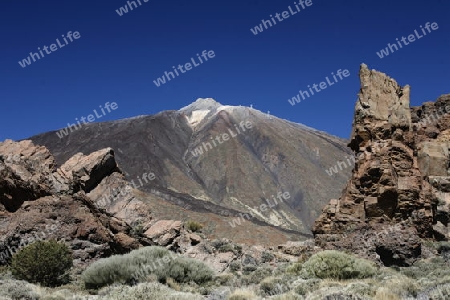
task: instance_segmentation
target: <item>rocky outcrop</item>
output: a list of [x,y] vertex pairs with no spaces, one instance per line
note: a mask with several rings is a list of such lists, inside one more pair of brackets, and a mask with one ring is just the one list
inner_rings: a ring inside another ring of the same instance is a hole
[[95,152],[87,156],[83,155],[82,153],[78,153],[72,157],[58,169],[58,174],[60,174],[70,182],[77,182],[80,186],[81,189],[87,193],[93,189],[106,177],[115,172],[120,174],[121,172],[118,168],[115,159],[114,152],[111,148],[107,148]]
[[113,149],[104,149],[86,156],[80,153],[72,158],[60,168],[57,168],[53,157],[45,147],[35,145],[30,141],[15,142],[8,140],[0,144],[0,264],[5,264],[18,249],[36,240],[53,239],[64,241],[73,249],[75,264],[83,264],[92,259],[125,252],[140,246],[140,242],[129,235],[131,228],[127,223],[112,216],[97,206],[85,193],[96,187],[102,181],[111,176],[122,176],[121,180],[125,182],[115,161]]
[[[447,130],[449,123],[448,115],[442,114],[436,122],[428,122],[426,118],[450,104],[450,96],[443,96],[435,103],[426,103],[420,108],[410,108],[410,86],[401,87],[395,80],[380,72],[370,69],[363,64],[360,70],[361,87],[356,105],[351,138],[349,145],[357,157],[352,176],[339,199],[331,200],[315,223],[314,230],[316,241],[326,248],[346,248],[371,258],[377,257],[384,265],[410,265],[421,253],[420,238],[448,239],[448,233],[441,225],[448,226],[448,206],[450,202],[448,186],[449,178],[449,136]],[[382,238],[373,240],[369,237],[397,225],[401,227]]]

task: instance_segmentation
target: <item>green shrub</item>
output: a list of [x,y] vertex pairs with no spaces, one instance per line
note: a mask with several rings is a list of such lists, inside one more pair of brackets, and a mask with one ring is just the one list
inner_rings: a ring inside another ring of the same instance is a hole
[[326,250],[315,254],[307,261],[302,265],[302,273],[305,272],[305,275],[323,279],[327,278],[334,279],[343,279],[366,278],[371,277],[376,274],[376,268],[368,261],[334,250]]
[[261,261],[262,263],[271,262],[274,258],[275,257],[272,253],[264,251],[261,256]]
[[297,262],[291,264],[287,267],[286,272],[288,273],[297,275],[301,273],[302,268],[302,264]]
[[234,247],[234,251],[232,251],[236,254],[242,254],[243,247],[241,245],[235,244]]
[[250,284],[255,283],[255,284],[259,283],[265,278],[269,277],[273,272],[271,268],[267,267],[262,267],[258,268],[253,272],[249,275],[249,282]]
[[185,223],[185,227],[189,230],[193,232],[195,232],[200,231],[203,227],[203,225],[197,222],[193,221],[188,221]]
[[133,225],[130,231],[130,236],[134,237],[135,238],[139,238],[143,235],[144,231],[144,227],[142,223],[143,222],[139,222]]
[[243,266],[243,273],[247,275],[257,270],[258,269],[256,265],[252,264],[248,264],[248,265]]
[[212,279],[214,273],[210,268],[201,262],[173,254],[167,249],[162,247],[153,246],[139,249],[124,255],[115,255],[108,258],[102,259],[94,263],[85,270],[82,275],[82,280],[87,288],[97,288],[116,283],[132,284],[136,282],[142,282],[151,275],[156,276],[160,282],[166,282],[167,278],[171,278],[179,283],[183,283],[192,281],[198,284],[203,283]]
[[69,278],[68,273],[69,269],[73,266],[73,261],[71,253],[69,249],[66,245],[59,243],[54,240],[48,241],[39,241],[29,245],[21,249],[12,257],[11,270],[14,277],[33,283],[39,283],[46,286],[54,286],[67,283]]
[[220,274],[216,276],[215,275],[214,281],[216,285],[223,286],[232,284],[235,279],[235,277],[234,275],[229,273],[224,273],[226,274]]
[[130,284],[136,281],[143,280],[148,276],[155,273],[158,268],[163,267],[169,262],[172,257],[169,250],[162,247],[144,247],[123,255],[114,255],[110,257],[96,261],[85,270],[82,275],[82,280],[87,288],[97,288],[114,283],[126,283]]
[[215,248],[220,252],[233,252],[237,250],[231,242],[226,239],[221,239],[223,240],[215,240],[211,242],[211,245]]
[[268,296],[270,296],[282,294],[286,292],[289,288],[283,284],[283,280],[279,278],[268,277],[263,280],[260,284],[260,289],[263,295]]
[[210,245],[207,243],[204,243],[200,244],[202,248],[203,251],[209,254],[213,254],[214,252],[214,248]]
[[210,268],[203,263],[199,261],[193,259],[182,257],[178,257],[170,262],[169,266],[166,268],[162,268],[158,269],[157,275],[160,280],[165,281],[169,277],[175,280],[180,283],[185,283],[193,281],[198,284],[205,283],[213,279],[214,272]]
[[234,272],[236,272],[242,269],[240,268],[242,267],[240,262],[238,261],[232,261],[229,266],[230,270]]
[[214,248],[220,252],[224,253],[225,252],[232,252],[236,254],[238,254],[242,252],[242,246],[238,245],[235,245],[226,239],[216,239],[211,242],[211,244]]

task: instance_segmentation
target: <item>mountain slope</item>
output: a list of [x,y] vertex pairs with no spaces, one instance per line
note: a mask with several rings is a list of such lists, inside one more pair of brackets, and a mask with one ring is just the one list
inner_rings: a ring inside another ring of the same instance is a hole
[[[249,218],[253,222],[258,220],[276,226],[304,234],[310,234],[312,224],[328,200],[339,195],[350,174],[351,168],[345,168],[332,176],[325,172],[338,161],[350,156],[351,152],[346,146],[346,141],[316,130],[262,113],[252,108],[224,106],[212,99],[201,99],[177,111],[167,111],[151,116],[145,116],[109,122],[87,124],[61,139],[53,131],[29,138],[35,143],[46,146],[55,155],[58,165],[79,152],[88,153],[107,147],[115,149],[117,161],[129,181],[137,182],[144,173],[154,173],[154,179],[138,187],[148,195],[169,199],[176,204],[190,203],[188,210],[209,204],[210,212],[220,215],[221,207],[244,213],[253,212],[254,218]],[[290,197],[263,212],[260,205],[271,203],[279,193],[287,193]],[[230,228],[221,233],[226,237],[234,234],[226,231],[239,230]],[[156,207],[152,214],[158,216]]]

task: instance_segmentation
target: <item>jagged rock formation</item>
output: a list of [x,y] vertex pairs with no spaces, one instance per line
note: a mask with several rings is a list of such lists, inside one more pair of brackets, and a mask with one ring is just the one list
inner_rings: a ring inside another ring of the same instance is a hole
[[[180,221],[153,220],[145,203],[134,196],[136,192],[124,178],[115,160],[114,151],[110,148],[103,149],[86,156],[78,153],[57,169],[53,156],[45,147],[33,145],[32,141],[15,142],[8,140],[0,144],[0,264],[5,264],[18,249],[37,240],[54,239],[68,243],[74,253],[75,265],[82,266],[97,258],[119,253],[124,253],[144,245],[160,245],[175,250],[179,249],[186,252],[191,245],[199,244],[203,239],[183,229]],[[211,256],[208,261],[220,268],[219,260]],[[134,230],[136,225],[140,225],[144,233],[139,236]]]
[[[203,235],[199,235],[184,228],[182,221],[175,219],[178,215],[174,213],[179,206],[165,203],[174,219],[153,219],[152,209],[167,201],[134,189],[125,179],[115,160],[115,152],[109,147],[87,155],[78,153],[58,168],[53,157],[45,146],[36,146],[30,141],[15,142],[8,140],[0,144],[0,265],[7,264],[14,253],[21,248],[38,240],[55,239],[65,243],[72,249],[75,267],[82,268],[98,258],[123,253],[142,246],[153,245],[163,246],[182,254],[202,260],[219,272],[225,270],[231,262],[249,257],[261,259],[261,255],[266,249],[261,246],[243,246],[225,251],[217,249],[220,245],[231,244],[231,241],[220,241],[215,244]],[[270,243],[280,243],[287,240],[289,235],[282,231],[261,224],[245,223],[245,229],[257,234],[264,231],[276,238]],[[216,216],[216,223],[226,223],[232,219],[228,216]],[[285,259],[295,261],[295,256],[280,253]],[[237,211],[229,210],[223,213],[236,217]]]
[[[352,152],[344,146],[348,142],[319,131],[265,114],[248,107],[225,106],[211,99],[200,99],[177,111],[166,111],[153,116],[145,116],[110,122],[87,124],[60,140],[55,131],[32,137],[34,143],[47,146],[55,156],[58,165],[63,163],[78,152],[89,153],[108,147],[115,149],[117,161],[129,182],[137,183],[144,173],[155,173],[155,179],[138,186],[142,192],[138,197],[151,207],[152,217],[156,219],[195,220],[205,224],[211,235],[249,244],[268,244],[277,245],[290,239],[311,236],[311,227],[323,207],[331,197],[336,197],[350,176],[351,166],[330,177],[325,171]],[[108,209],[112,213],[130,221],[132,217],[121,206],[125,198],[132,202],[130,195],[120,196],[110,195],[115,199]],[[280,192],[289,192],[292,197],[272,209],[257,211],[253,208],[272,200]],[[256,216],[245,223],[245,231],[240,227],[234,229],[228,224],[233,218],[250,211]],[[111,184],[106,182],[88,193],[94,200],[107,193]],[[227,133],[230,139],[219,142],[216,138]],[[252,128],[244,127],[248,121]]]
[[345,248],[371,258],[377,257],[386,265],[410,265],[421,253],[421,238],[448,239],[447,227],[449,219],[448,209],[450,202],[448,185],[449,179],[449,139],[448,128],[450,118],[443,113],[437,122],[428,122],[426,118],[435,113],[443,107],[450,105],[450,95],[440,97],[436,103],[427,103],[417,108],[410,108],[410,86],[401,87],[397,82],[381,72],[370,70],[363,64],[360,70],[361,87],[356,105],[351,140],[349,145],[357,157],[352,176],[339,199],[334,199],[324,208],[321,216],[317,219],[313,230],[317,242],[326,248]]
[[110,149],[104,149],[87,156],[80,154],[76,155],[60,168],[56,168],[55,159],[45,147],[35,145],[30,141],[15,142],[8,140],[0,144],[0,264],[8,261],[12,254],[21,247],[37,239],[49,239],[66,240],[74,251],[75,264],[83,264],[94,258],[125,252],[140,246],[140,242],[129,235],[131,228],[127,223],[114,217],[99,209],[86,194],[108,176],[121,176],[114,158],[114,152]]

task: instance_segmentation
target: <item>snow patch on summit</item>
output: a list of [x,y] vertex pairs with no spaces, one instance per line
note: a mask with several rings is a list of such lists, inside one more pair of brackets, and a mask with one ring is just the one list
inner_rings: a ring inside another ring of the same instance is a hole
[[202,121],[204,120],[206,116],[210,113],[210,110],[194,110],[196,111],[192,111],[191,115],[187,117],[189,125],[193,128],[197,125]]

